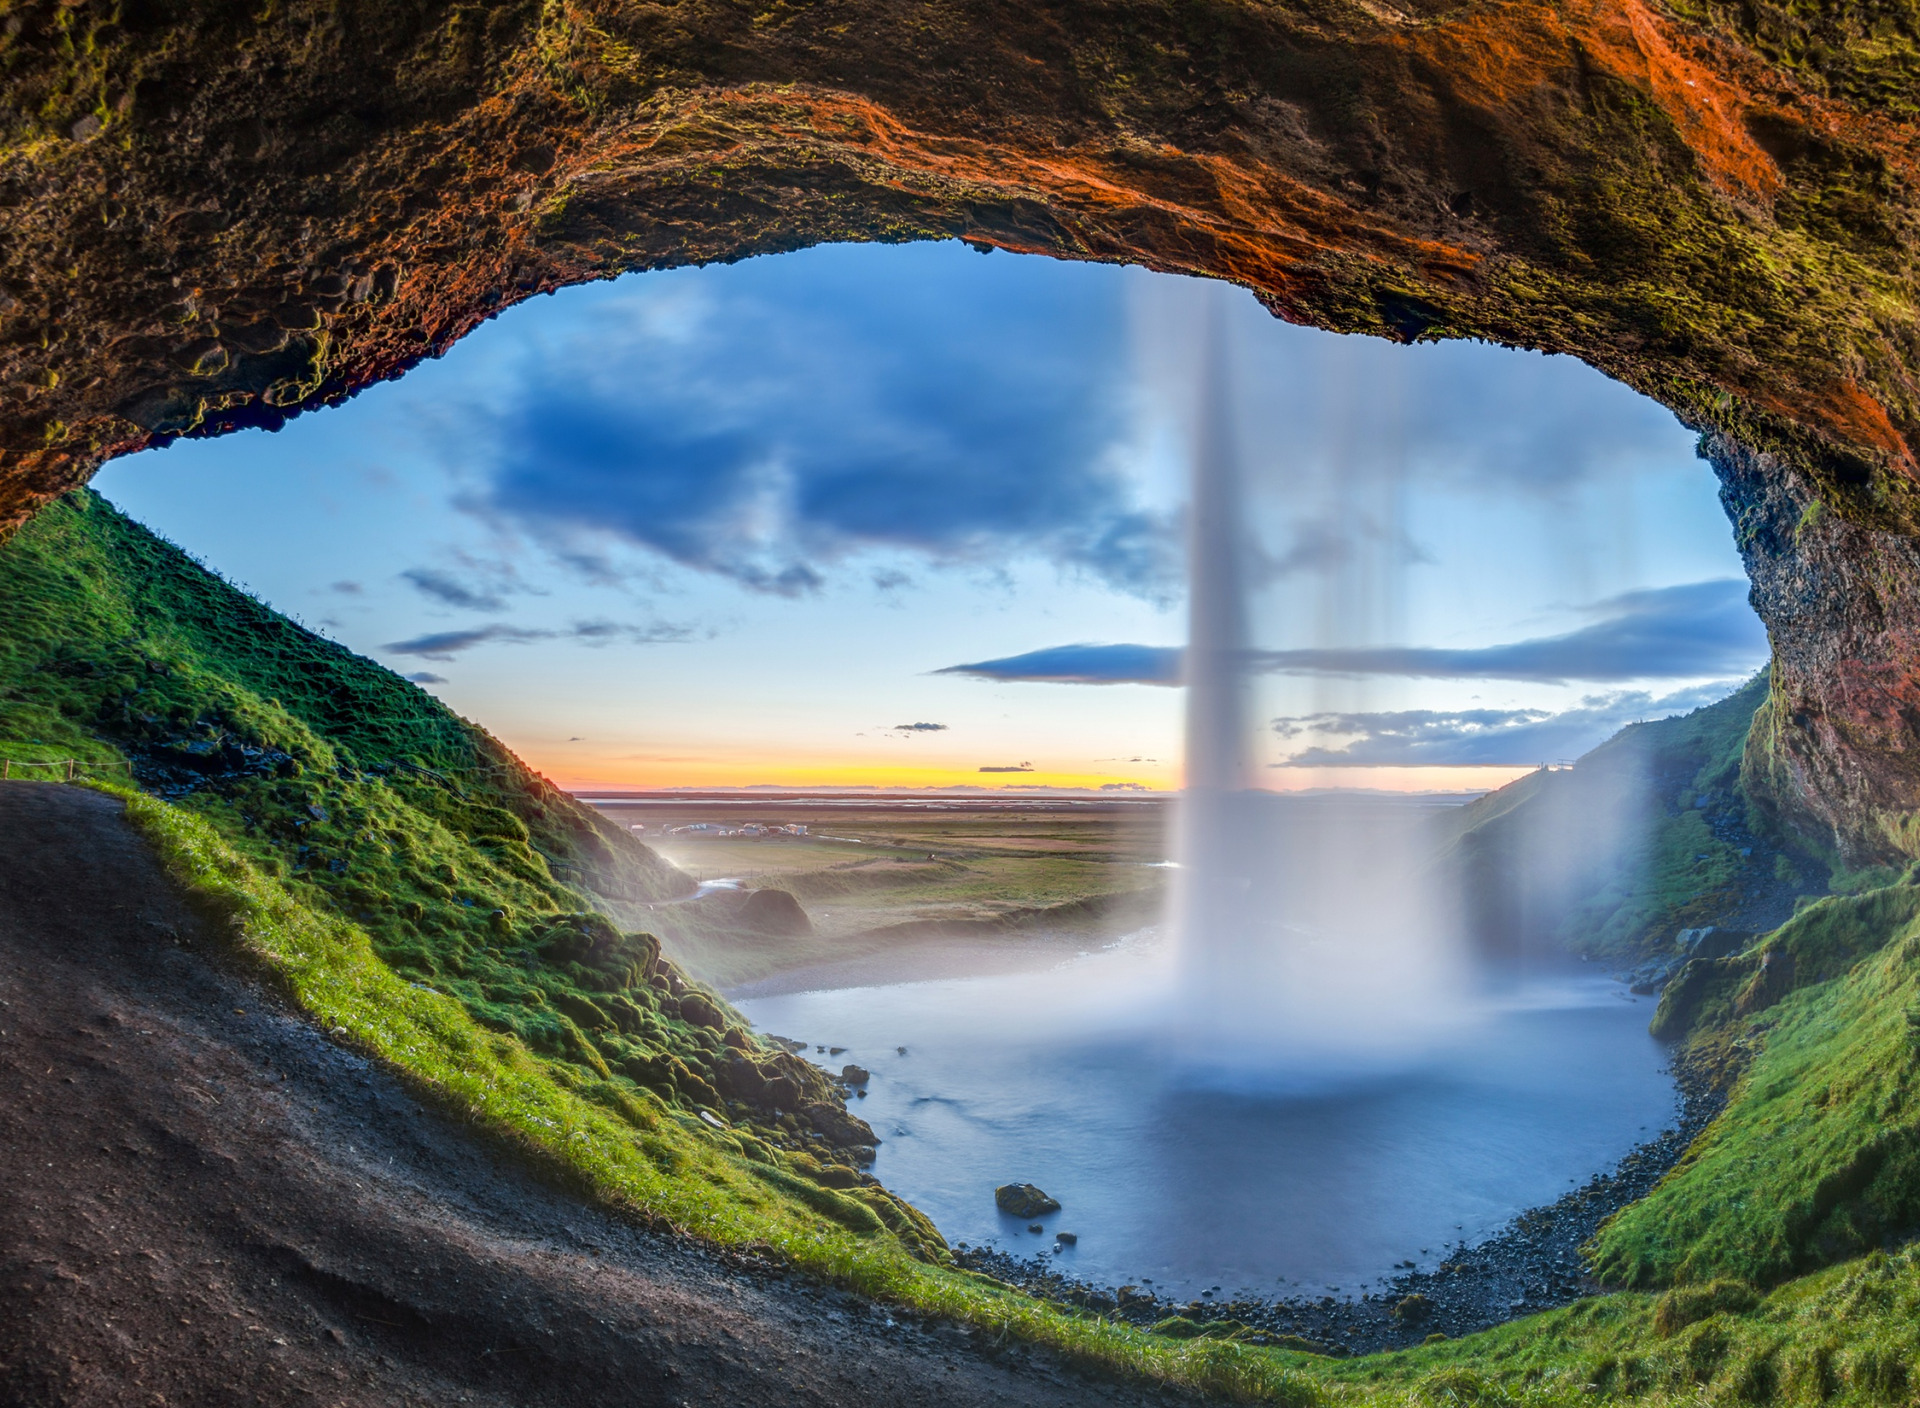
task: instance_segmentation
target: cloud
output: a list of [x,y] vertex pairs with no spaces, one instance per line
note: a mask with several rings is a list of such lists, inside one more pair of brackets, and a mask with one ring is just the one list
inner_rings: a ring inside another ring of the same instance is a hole
[[429,671],[416,671],[403,676],[407,680],[420,684],[435,684],[448,682],[446,678]]
[[[1234,348],[1244,385],[1260,389],[1249,401],[1248,446],[1266,446],[1295,466],[1311,461],[1359,479],[1406,474],[1502,494],[1555,497],[1587,481],[1653,467],[1695,474],[1694,438],[1667,409],[1571,358],[1458,341],[1404,347],[1370,338],[1331,339],[1308,331],[1276,333],[1265,311],[1250,301],[1234,309]],[[1353,427],[1365,423],[1370,433],[1356,437]]]
[[940,723],[917,722],[894,726],[891,731],[903,733],[926,733],[947,731],[948,726]]
[[1369,713],[1319,713],[1273,719],[1272,730],[1283,740],[1318,738],[1329,741],[1306,746],[1273,766],[1283,768],[1380,766],[1530,765],[1577,758],[1630,723],[1683,713],[1723,699],[1740,684],[1736,681],[1701,686],[1658,697],[1644,691],[1622,691],[1586,697],[1576,707],[1556,712],[1540,709],[1413,710]]
[[341,580],[330,584],[328,590],[340,595],[361,595],[364,591],[363,585],[357,581],[349,580]]
[[982,766],[978,768],[978,773],[1027,773],[1035,770],[1031,763],[1024,762],[1018,765],[1002,766]]
[[454,659],[461,652],[489,643],[521,644],[549,640],[570,640],[596,647],[617,643],[645,644],[676,643],[692,638],[691,628],[664,623],[642,626],[606,621],[585,621],[562,630],[515,627],[499,623],[473,628],[432,633],[385,644],[382,649],[393,654],[445,661]]
[[1747,602],[1747,585],[1738,579],[1721,579],[1623,594],[1588,608],[1602,619],[1571,633],[1486,647],[1459,649],[1416,647],[1305,649],[1257,653],[1256,668],[1273,673],[1463,679],[1506,679],[1558,684],[1572,680],[1604,682],[1749,673],[1768,657],[1768,644],[1763,628]]
[[[1587,608],[1600,619],[1573,632],[1492,646],[1457,649],[1426,647],[1321,648],[1254,652],[1251,668],[1267,673],[1460,679],[1506,679],[1558,684],[1570,681],[1612,682],[1747,675],[1769,657],[1765,631],[1747,603],[1745,582],[1736,579],[1720,579],[1622,594]],[[995,680],[1093,684],[1130,683],[1168,685],[1180,684],[1181,652],[1178,648],[1120,644],[1075,644],[935,671]]]
[[503,609],[504,603],[500,596],[483,588],[469,586],[446,572],[430,568],[414,568],[401,572],[399,576],[425,595],[451,606],[472,610],[497,611]]
[[1179,685],[1182,651],[1175,647],[1156,647],[1133,644],[1096,644],[1082,643],[1038,650],[1011,657],[946,667],[933,673],[1007,681],[1100,684],[1132,683],[1164,685]]
[[[1012,261],[964,261],[935,246],[895,251],[820,249],[736,267],[725,281],[659,273],[600,302],[598,315],[539,347],[488,418],[497,455],[474,509],[515,523],[580,561],[607,564],[596,544],[612,537],[761,593],[797,597],[819,591],[836,562],[865,550],[906,550],[946,563],[1003,563],[1010,556],[1040,556],[1133,593],[1167,595],[1177,584],[1177,537],[1169,517],[1142,509],[1114,454],[1133,428],[1123,289],[1110,272]],[[882,590],[905,582],[882,574]]]

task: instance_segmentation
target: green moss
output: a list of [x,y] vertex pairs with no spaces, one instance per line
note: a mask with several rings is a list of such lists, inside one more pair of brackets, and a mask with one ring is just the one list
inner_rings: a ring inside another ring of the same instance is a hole
[[1594,1240],[1593,1264],[1603,1277],[1631,1285],[1701,1282],[1725,1275],[1764,1285],[1855,1254],[1920,1225],[1920,919],[1920,890],[1903,886],[1816,903],[1746,954],[1709,965],[1695,963],[1663,999],[1663,1013],[1683,1000],[1693,1003],[1696,1047],[1731,1052],[1747,1062],[1726,1108],[1654,1193],[1615,1216]]
[[[1175,1318],[1154,1334],[1020,1294],[942,1263],[931,1224],[838,1158],[814,1158],[719,1091],[732,1060],[772,1060],[713,1000],[681,1003],[691,989],[650,936],[623,930],[606,911],[679,882],[658,860],[529,773],[483,733],[389,674],[279,619],[84,495],[44,514],[0,551],[0,586],[12,610],[0,627],[0,755],[82,759],[101,776],[133,774],[170,798],[125,791],[134,820],[248,961],[321,1024],[389,1064],[418,1089],[616,1208],[723,1244],[759,1248],[845,1286],[976,1325],[988,1339],[1046,1343],[1082,1363],[1246,1401],[1554,1404],[1608,1400],[1904,1403],[1920,1336],[1920,1262],[1907,1252],[1818,1269],[1920,1225],[1920,1144],[1911,1112],[1920,1054],[1920,889],[1886,873],[1856,877],[1736,958],[1703,966],[1695,1045],[1744,1069],[1726,1110],[1665,1183],[1604,1227],[1593,1251],[1602,1273],[1668,1294],[1613,1294],[1477,1335],[1353,1361],[1317,1357],[1308,1343]],[[1728,708],[1628,735],[1638,759],[1673,762],[1669,840],[1652,846],[1636,904],[1667,912],[1694,879],[1660,859],[1701,843],[1688,802],[1724,793],[1738,768],[1739,714],[1752,695]]]

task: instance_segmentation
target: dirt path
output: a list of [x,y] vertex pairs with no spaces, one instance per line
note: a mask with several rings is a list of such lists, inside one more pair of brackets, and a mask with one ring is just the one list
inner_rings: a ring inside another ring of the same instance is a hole
[[629,1227],[543,1185],[416,1103],[392,1080],[214,965],[211,944],[110,798],[54,784],[0,784],[0,1400],[9,1404],[229,1404],[822,1405],[1123,1405],[1189,1401],[1080,1377],[1048,1356],[1021,1350],[991,1354],[954,1326],[897,1322],[865,1303],[791,1279],[734,1269],[696,1247]]

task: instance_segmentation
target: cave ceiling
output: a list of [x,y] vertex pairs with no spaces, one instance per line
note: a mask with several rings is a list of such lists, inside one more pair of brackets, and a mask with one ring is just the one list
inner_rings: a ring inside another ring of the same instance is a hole
[[[512,302],[582,280],[845,240],[967,239],[978,247],[1130,263],[1239,281],[1286,320],[1404,340],[1468,336],[1575,355],[1664,403],[1709,436],[1781,663],[1799,630],[1806,698],[1776,689],[1783,737],[1814,738],[1806,708],[1834,712],[1818,678],[1837,639],[1880,671],[1873,701],[1842,703],[1880,731],[1872,747],[1920,756],[1902,710],[1920,706],[1920,647],[1883,619],[1920,603],[1920,560],[1872,578],[1879,615],[1841,629],[1802,599],[1845,612],[1819,551],[1845,566],[1909,550],[1920,523],[1914,181],[1920,98],[1920,1],[1686,0],[677,0],[462,0],[0,0],[0,118],[0,530],[114,457],[174,437],[273,424],[404,372]],[[1782,743],[1776,769],[1802,792],[1862,787],[1920,802],[1920,761],[1898,785],[1816,776]],[[1834,526],[1811,552],[1781,522],[1817,504]]]

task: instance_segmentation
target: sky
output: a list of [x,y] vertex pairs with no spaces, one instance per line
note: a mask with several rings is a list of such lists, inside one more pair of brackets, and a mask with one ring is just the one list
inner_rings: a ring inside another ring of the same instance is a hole
[[176,444],[111,463],[94,482],[112,502],[282,611],[417,680],[563,785],[578,787],[1177,787],[1180,775],[1184,480],[1203,310],[1220,318],[1251,558],[1263,786],[1492,787],[1539,763],[1569,760],[1625,724],[1720,698],[1766,659],[1712,477],[1671,414],[1575,361],[1463,342],[1407,347],[1286,326],[1242,291],[1132,269],[978,252],[946,244],[823,247],[729,265],[626,276],[507,309],[437,361],[281,429]]

